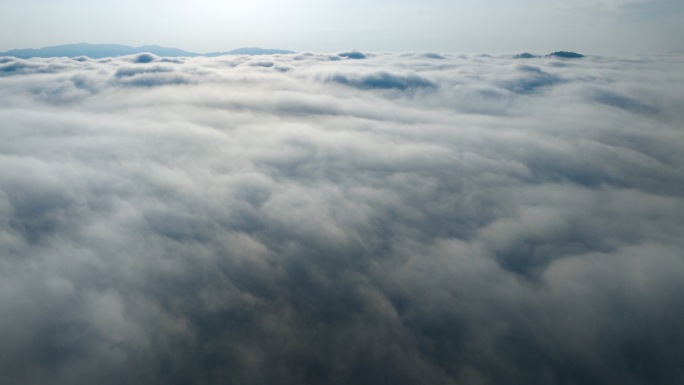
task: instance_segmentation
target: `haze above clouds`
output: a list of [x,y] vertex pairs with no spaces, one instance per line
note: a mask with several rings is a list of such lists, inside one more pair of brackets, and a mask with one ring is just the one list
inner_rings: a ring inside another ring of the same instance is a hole
[[377,54],[352,51],[338,54],[305,54],[261,57],[161,58],[148,54],[109,59],[0,59],[0,334],[2,383],[18,384],[380,384],[671,384],[684,382],[684,135],[684,58],[681,54],[568,60],[554,58],[514,59],[508,56],[433,54]]
[[602,55],[667,52],[684,49],[684,2],[677,0],[498,0],[476,1],[427,0],[420,2],[404,0],[345,1],[339,0],[268,0],[234,1],[202,0],[165,2],[157,0],[122,0],[114,2],[97,2],[81,0],[32,0],[16,1],[0,0],[0,51],[83,42],[96,43],[116,43],[137,46],[149,44],[176,47],[193,52],[221,52],[244,46],[272,47],[297,51],[333,51],[351,48],[379,51],[498,52],[513,53],[523,51],[545,53],[563,49]]

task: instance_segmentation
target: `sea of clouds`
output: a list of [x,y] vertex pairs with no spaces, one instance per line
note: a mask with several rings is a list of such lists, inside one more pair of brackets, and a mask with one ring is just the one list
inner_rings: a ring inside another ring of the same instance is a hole
[[510,56],[364,53],[354,52],[206,58],[160,58],[150,54],[98,60],[83,57],[21,60],[0,57],[0,383],[12,384],[676,384],[684,380],[684,54],[567,60],[550,57],[517,60]]

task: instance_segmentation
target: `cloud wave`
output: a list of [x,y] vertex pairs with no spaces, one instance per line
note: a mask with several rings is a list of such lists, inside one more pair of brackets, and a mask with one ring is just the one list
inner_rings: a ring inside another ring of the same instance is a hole
[[268,57],[161,58],[143,54],[102,60],[0,58],[0,326],[0,372],[7,383],[94,384],[322,384],[464,384],[670,384],[684,381],[684,258],[684,132],[682,55],[627,58],[590,57],[570,62],[552,58],[420,54],[367,54],[363,60],[334,60],[338,55],[309,53]]

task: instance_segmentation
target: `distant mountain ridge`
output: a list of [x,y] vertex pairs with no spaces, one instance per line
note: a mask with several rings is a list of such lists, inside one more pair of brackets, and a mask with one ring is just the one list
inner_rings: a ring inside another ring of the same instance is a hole
[[147,52],[158,56],[169,57],[185,57],[208,56],[212,57],[226,55],[259,55],[282,54],[295,53],[291,51],[275,49],[265,49],[253,47],[247,48],[241,48],[225,52],[215,52],[204,54],[191,52],[175,48],[165,47],[157,45],[145,45],[136,47],[117,44],[99,44],[79,43],[46,47],[35,49],[16,49],[3,52],[0,52],[0,56],[11,56],[24,59],[38,57],[44,58],[51,57],[72,57],[85,56],[95,59],[136,54]]
[[[556,51],[545,56],[548,57],[554,57],[571,59],[575,59],[584,58],[585,55],[569,51]],[[542,57],[540,56],[525,52],[526,53],[517,54],[513,56],[516,59],[530,59]]]
[[296,52],[286,50],[276,49],[265,49],[254,47],[246,47],[224,52],[213,52],[202,55],[205,56],[210,56],[208,57],[227,55],[262,55],[285,54],[291,54]]
[[582,58],[586,57],[582,54],[577,53],[568,51],[557,51],[547,55],[556,57],[573,59]]

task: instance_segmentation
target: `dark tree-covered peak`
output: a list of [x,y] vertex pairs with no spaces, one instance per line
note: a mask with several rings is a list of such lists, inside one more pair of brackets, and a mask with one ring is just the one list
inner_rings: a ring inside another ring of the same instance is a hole
[[556,51],[558,52],[554,52],[547,56],[552,56],[564,58],[582,58],[586,56],[578,53],[567,51]]

